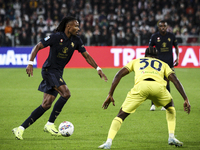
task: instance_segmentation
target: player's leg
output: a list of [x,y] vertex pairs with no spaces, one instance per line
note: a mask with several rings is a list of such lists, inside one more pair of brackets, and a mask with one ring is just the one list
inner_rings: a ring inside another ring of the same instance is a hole
[[103,144],[98,147],[98,148],[105,149],[110,149],[112,142],[120,128],[122,124],[125,119],[130,113],[134,113],[138,106],[139,107],[146,99],[145,94],[143,95],[142,96],[141,92],[144,93],[146,92],[146,83],[143,84],[141,83],[137,85],[129,92],[128,92],[127,96],[123,104],[122,103],[122,108],[120,110],[118,114],[113,120],[110,127],[107,138],[107,141]]
[[151,106],[150,111],[154,111],[155,110],[155,106],[153,102],[151,100]]
[[54,123],[56,119],[60,113],[65,104],[70,97],[70,95],[71,97],[70,92],[67,86],[66,85],[62,85],[57,88],[54,89],[58,92],[59,92],[60,96],[61,95],[59,99],[56,102],[50,116],[48,121],[46,125],[44,127],[44,131],[50,132],[53,135],[60,135],[60,134],[56,128],[55,127]]
[[176,121],[176,111],[173,103],[173,99],[170,103],[165,106],[166,110],[166,118],[168,126],[168,131],[169,135],[168,142],[169,145],[182,146],[183,144],[183,143],[176,139],[174,135],[175,131]]
[[44,92],[44,96],[43,100],[42,105],[41,105],[34,110],[31,114],[21,125],[22,126],[17,127],[12,130],[15,135],[17,139],[21,140],[23,139],[22,135],[23,135],[24,130],[34,123],[37,119],[41,117],[45,112],[46,111],[50,108],[52,103],[55,99],[56,97],[52,95],[45,93]]
[[59,92],[60,96],[61,95],[60,97],[55,104],[53,109],[49,118],[49,122],[54,123],[55,120],[60,113],[65,104],[70,97],[71,95],[69,90],[67,86],[66,85],[62,85],[59,87],[55,89]]
[[110,127],[107,138],[107,141],[103,144],[98,147],[98,148],[105,149],[110,149],[110,148],[112,144],[112,142],[120,128],[122,124],[125,119],[130,113],[128,113],[124,112],[121,108],[118,114],[113,120]]

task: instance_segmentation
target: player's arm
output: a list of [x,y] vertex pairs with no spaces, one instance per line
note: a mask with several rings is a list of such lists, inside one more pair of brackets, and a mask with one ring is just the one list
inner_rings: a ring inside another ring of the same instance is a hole
[[34,47],[32,50],[29,61],[27,68],[26,66],[26,71],[29,77],[31,76],[29,75],[33,76],[33,64],[34,58],[35,58],[37,54],[40,49],[44,48],[43,44],[40,42],[35,46]]
[[106,81],[108,80],[106,76],[103,72],[99,66],[98,68],[98,66],[94,60],[89,54],[86,50],[85,52],[81,53],[83,57],[84,57],[88,64],[90,64],[93,68],[97,69],[99,76]]
[[185,111],[189,114],[190,113],[190,109],[191,107],[188,99],[184,90],[183,86],[182,85],[174,73],[171,73],[168,77],[169,80],[172,81],[176,88],[179,92],[180,93],[184,100],[184,111]]
[[175,52],[177,57],[174,63],[174,66],[177,66],[179,63],[179,50],[178,46],[179,45],[175,46]]
[[118,71],[113,80],[112,83],[109,93],[107,97],[102,106],[102,108],[107,109],[107,108],[111,102],[112,102],[115,107],[115,105],[113,95],[114,92],[122,77],[123,77],[128,74],[129,74],[129,70],[128,69],[124,67],[125,68],[123,68],[119,71]]

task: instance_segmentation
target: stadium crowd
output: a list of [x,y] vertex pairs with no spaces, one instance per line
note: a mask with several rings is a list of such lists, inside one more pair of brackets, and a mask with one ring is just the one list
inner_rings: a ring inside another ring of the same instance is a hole
[[[32,46],[39,42],[41,38],[46,37],[54,31],[58,24],[64,16],[68,15],[76,17],[80,23],[80,35],[85,45],[105,46],[140,45],[148,45],[150,36],[157,31],[157,21],[163,19],[167,20],[169,26],[168,31],[173,32],[178,37],[186,37],[189,35],[196,36],[200,35],[200,0],[130,0],[44,0],[0,0],[0,47],[5,46]],[[188,42],[198,42],[195,37]],[[178,38],[178,42],[182,43],[183,38]]]

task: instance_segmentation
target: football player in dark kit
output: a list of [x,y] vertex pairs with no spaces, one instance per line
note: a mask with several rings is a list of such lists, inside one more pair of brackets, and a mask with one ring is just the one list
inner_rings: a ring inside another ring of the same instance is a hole
[[[158,30],[160,31],[152,35],[149,42],[149,46],[155,46],[157,49],[159,53],[158,54],[158,59],[162,60],[163,61],[169,65],[172,70],[174,70],[174,66],[177,66],[179,62],[179,50],[177,41],[175,36],[173,33],[167,32],[167,28],[168,26],[166,21],[164,20],[162,20],[158,22]],[[173,46],[175,47],[176,59],[177,60],[173,61]],[[166,79],[167,83],[167,89],[170,93],[170,89],[169,80]],[[153,111],[155,110],[155,106],[152,101],[152,104],[150,110]],[[165,110],[164,106],[163,108],[162,106],[161,110]]]
[[48,132],[52,135],[57,136],[61,135],[55,127],[54,123],[56,118],[60,113],[63,107],[67,101],[70,97],[70,92],[63,78],[62,79],[63,71],[65,66],[70,60],[72,56],[74,51],[77,50],[80,52],[87,62],[89,64],[96,69],[100,77],[106,81],[108,80],[106,76],[101,69],[96,63],[93,58],[89,55],[84,46],[82,40],[78,36],[79,26],[79,22],[73,17],[67,16],[69,17],[64,17],[58,26],[56,32],[47,37],[43,39],[33,48],[31,53],[30,60],[26,69],[28,76],[33,76],[33,61],[36,56],[37,52],[45,47],[50,46],[50,50],[49,55],[42,68],[42,74],[43,80],[39,86],[38,90],[44,93],[43,101],[41,105],[34,110],[31,114],[21,125],[22,126],[17,127],[12,130],[16,138],[20,140],[24,140],[22,136],[26,128],[27,128],[32,124],[39,118],[50,108],[58,93],[60,94],[60,98],[56,102],[50,116],[48,121],[44,127],[44,131]]

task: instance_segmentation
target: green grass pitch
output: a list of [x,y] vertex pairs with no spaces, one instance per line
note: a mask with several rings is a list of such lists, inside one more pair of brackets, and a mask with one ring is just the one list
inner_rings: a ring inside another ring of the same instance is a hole
[[[66,120],[72,122],[75,127],[75,131],[71,137],[54,137],[47,133],[43,132],[43,128],[49,117],[52,107],[40,118],[31,126],[25,130],[22,141],[16,140],[11,131],[13,128],[18,126],[29,116],[32,111],[42,103],[43,93],[39,92],[37,89],[41,81],[41,69],[34,69],[34,76],[29,78],[26,73],[25,68],[20,69],[0,69],[0,150],[87,150],[94,150],[106,140],[108,131],[112,120],[117,114],[126,96],[127,92],[131,89],[134,84],[134,73],[129,74],[121,80],[114,94],[116,107],[110,105],[107,110],[103,110],[101,107],[107,95],[114,76],[120,68],[111,69],[107,68],[102,69],[109,79],[107,83],[100,79],[95,69],[65,69],[63,76],[71,92],[71,97],[64,107],[62,112],[54,123],[58,126],[61,122]],[[178,149],[174,146],[169,146],[167,142],[168,135],[165,111],[160,111],[161,107],[157,108],[155,112],[149,111],[151,101],[147,100],[132,114],[125,120],[113,142],[112,149],[117,150],[169,150]],[[176,138],[184,143],[182,150],[200,150],[200,92],[199,88],[200,84],[200,69],[190,68],[186,69],[176,68],[176,74],[183,85],[190,101],[191,107],[191,111],[190,116],[183,111],[183,99],[175,88],[171,82],[171,93],[174,99],[176,111],[177,111]]]

